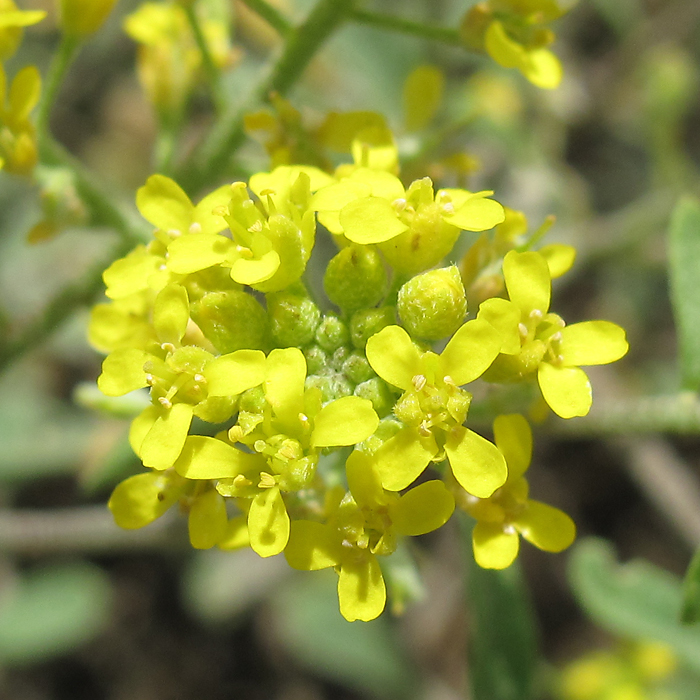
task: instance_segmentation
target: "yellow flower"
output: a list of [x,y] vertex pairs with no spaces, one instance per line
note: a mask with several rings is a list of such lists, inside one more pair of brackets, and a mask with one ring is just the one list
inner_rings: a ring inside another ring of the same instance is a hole
[[493,297],[481,304],[478,317],[491,323],[502,335],[501,353],[484,377],[488,381],[499,382],[520,381],[536,374],[543,397],[552,410],[563,418],[587,415],[592,403],[592,390],[587,376],[580,366],[606,364],[616,361],[626,354],[628,347],[624,330],[616,324],[606,321],[588,321],[567,326],[560,316],[548,312],[551,293],[551,276],[546,259],[540,253],[511,251],[504,257],[503,274],[510,301]]
[[[298,348],[274,349],[265,360],[264,405],[261,413],[240,411],[237,424],[228,431],[227,439],[193,436],[187,437],[182,454],[175,464],[176,472],[189,479],[217,479],[217,491],[225,497],[251,500],[245,505],[251,546],[260,556],[271,556],[284,550],[289,534],[289,518],[282,493],[297,491],[312,484],[321,448],[352,445],[364,440],[374,432],[379,422],[370,401],[354,396],[346,396],[322,406],[319,391],[315,389],[305,391],[306,361]],[[221,366],[221,381],[240,381],[241,372]],[[249,451],[238,449],[233,443],[242,443]]]
[[0,0],[0,62],[4,62],[15,54],[22,40],[23,28],[38,23],[46,16],[46,12],[37,10],[31,11],[20,11],[13,0]]
[[481,320],[474,320],[466,323],[456,332],[440,356],[432,352],[421,352],[415,347],[406,331],[397,326],[388,326],[368,340],[366,350],[367,360],[382,379],[405,391],[394,407],[394,413],[405,425],[373,454],[373,462],[384,488],[398,492],[410,485],[430,463],[448,459],[455,478],[468,492],[480,497],[488,497],[505,482],[507,475],[506,463],[501,453],[492,443],[463,426],[472,396],[458,387],[477,379],[489,366],[498,352],[501,341],[493,327]]
[[382,488],[370,458],[361,452],[355,450],[347,460],[346,469],[349,491],[341,501],[332,504],[325,523],[306,520],[293,520],[285,555],[288,562],[294,569],[313,570],[334,567],[339,574],[338,593],[341,614],[349,621],[374,619],[384,610],[386,599],[386,589],[377,556],[390,554],[396,549],[396,537],[421,535],[441,527],[450,517],[454,509],[454,499],[441,481],[434,480],[423,483],[400,496]]
[[505,457],[508,468],[508,480],[488,498],[481,499],[469,494],[464,499],[464,507],[477,521],[472,535],[475,560],[483,568],[504,569],[514,561],[518,553],[520,535],[540,549],[551,552],[560,552],[573,542],[575,535],[575,525],[569,516],[557,509],[543,503],[529,499],[528,494],[529,487],[524,475],[530,464],[532,452],[532,434],[528,423],[520,414],[498,416],[494,422],[495,444]]
[[35,129],[29,118],[31,112],[38,102],[41,88],[41,80],[37,68],[33,66],[26,66],[19,71],[13,80],[8,93],[7,86],[7,78],[3,68],[0,64],[0,164],[4,170],[17,175],[30,175],[37,161],[37,151]]
[[81,38],[97,31],[103,24],[115,4],[115,0],[60,0],[60,24],[64,32],[69,35]]
[[461,230],[472,231],[485,231],[504,220],[503,206],[487,197],[494,193],[487,191],[475,193],[457,189],[443,189],[435,193],[430,178],[414,181],[406,191],[399,179],[387,172],[358,167],[347,177],[318,191],[311,200],[311,206],[319,212],[319,221],[334,234],[342,234],[349,240],[358,244],[378,244],[389,263],[401,273],[412,274],[427,269],[436,264],[452,250]]

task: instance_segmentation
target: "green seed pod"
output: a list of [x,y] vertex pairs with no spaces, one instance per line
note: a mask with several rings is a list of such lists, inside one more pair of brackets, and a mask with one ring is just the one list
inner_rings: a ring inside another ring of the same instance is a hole
[[262,349],[266,346],[269,331],[268,320],[264,309],[251,294],[237,290],[208,293],[190,305],[190,315],[205,336],[221,354],[225,354],[243,348]]
[[345,323],[335,316],[330,315],[324,317],[316,331],[316,341],[321,348],[331,353],[340,347],[347,344],[349,340],[349,332]]
[[395,322],[395,311],[394,307],[384,307],[377,309],[367,309],[356,312],[351,319],[350,330],[351,342],[357,349],[364,350],[367,340],[373,335],[381,330],[385,327]]
[[270,319],[272,337],[276,344],[282,347],[302,347],[312,342],[321,319],[320,309],[308,297],[286,291],[267,295],[268,314]]
[[358,245],[351,245],[342,249],[328,264],[324,278],[324,288],[329,299],[339,307],[350,312],[363,308],[373,307],[382,300],[386,290],[387,278],[385,268],[380,256],[374,248]]
[[428,340],[438,340],[453,334],[463,323],[467,309],[467,300],[459,272],[456,266],[431,271],[418,275],[404,284],[399,291],[397,308],[402,323],[411,335]]

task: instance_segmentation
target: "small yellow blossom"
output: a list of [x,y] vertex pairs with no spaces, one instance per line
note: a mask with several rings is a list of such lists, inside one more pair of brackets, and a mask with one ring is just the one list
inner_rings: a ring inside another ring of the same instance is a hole
[[587,415],[592,403],[592,390],[587,376],[580,366],[606,364],[616,361],[626,354],[628,347],[624,330],[615,324],[607,321],[588,321],[567,326],[561,317],[549,312],[551,289],[551,276],[546,259],[540,253],[511,251],[504,257],[503,274],[510,301],[497,298],[488,299],[481,304],[478,317],[489,322],[500,331],[502,339],[501,353],[485,377],[488,381],[500,382],[519,381],[535,375],[545,400],[552,410],[563,418]]
[[15,54],[21,42],[24,27],[33,25],[45,18],[47,12],[39,10],[24,11],[19,9],[13,0],[0,0],[0,62],[4,62]]
[[21,69],[14,78],[8,92],[6,72],[0,64],[0,164],[5,171],[24,176],[31,174],[37,161],[37,150],[35,129],[30,119],[30,114],[38,102],[41,89],[41,80],[37,67],[27,66]]
[[394,413],[406,426],[383,444],[372,457],[384,489],[399,491],[410,485],[430,463],[448,459],[455,478],[470,493],[479,497],[488,497],[505,482],[507,475],[506,463],[500,451],[489,441],[463,426],[473,396],[459,387],[477,379],[489,366],[498,352],[501,340],[493,327],[479,319],[466,323],[456,332],[440,356],[431,351],[421,352],[415,347],[406,331],[398,326],[388,326],[368,340],[366,349],[367,359],[379,376],[404,392],[394,407]]
[[80,38],[87,36],[95,32],[102,26],[117,0],[60,0],[60,25],[66,34]]
[[558,509],[528,498],[529,487],[524,475],[530,465],[532,453],[532,434],[526,419],[518,414],[498,416],[494,422],[494,433],[496,445],[505,457],[508,468],[508,477],[505,483],[488,498],[482,499],[468,494],[463,499],[463,506],[477,521],[472,535],[475,560],[483,568],[504,569],[514,561],[519,551],[519,534],[540,549],[551,552],[560,552],[573,542],[575,535],[575,526],[570,517]]

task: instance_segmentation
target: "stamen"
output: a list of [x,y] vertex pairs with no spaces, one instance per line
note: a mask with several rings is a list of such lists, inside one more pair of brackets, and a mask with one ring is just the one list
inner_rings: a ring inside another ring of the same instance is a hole
[[189,229],[189,233],[194,234],[198,234],[202,232],[202,227],[200,223],[198,222],[194,222],[190,225]]
[[172,404],[170,400],[168,398],[164,397],[159,397],[157,401],[166,408],[168,409],[172,408]]
[[412,379],[412,383],[416,391],[421,391],[427,383],[427,378],[423,375],[415,375]]

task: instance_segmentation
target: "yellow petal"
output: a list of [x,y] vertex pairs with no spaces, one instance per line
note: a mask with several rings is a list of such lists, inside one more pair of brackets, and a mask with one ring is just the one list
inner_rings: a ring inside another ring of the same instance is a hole
[[313,195],[310,201],[310,208],[316,211],[325,212],[338,212],[348,204],[358,198],[367,197],[370,193],[370,188],[368,184],[358,181],[349,179],[345,179],[340,182],[332,184],[321,189]]
[[505,532],[502,525],[478,522],[473,529],[472,536],[473,548],[475,560],[481,568],[502,570],[511,565],[517,556],[519,549],[519,537],[516,531]]
[[369,338],[366,347],[366,357],[375,372],[386,381],[395,386],[404,390],[411,390],[413,386],[412,381],[414,376],[419,373],[421,354],[413,344],[407,332],[399,326],[388,326]]
[[354,499],[360,507],[366,506],[372,508],[383,499],[384,493],[379,476],[374,467],[372,457],[356,449],[351,453],[346,461],[346,475],[349,489]]
[[174,240],[168,247],[168,253],[167,268],[173,272],[180,274],[189,274],[223,262],[235,244],[231,240],[222,235],[211,233],[185,234]]
[[521,311],[513,302],[503,299],[494,297],[486,300],[480,304],[477,319],[483,319],[492,325],[500,335],[501,341],[500,352],[506,354],[518,354],[521,349],[521,341],[519,331],[519,325],[521,318]]
[[556,367],[548,363],[544,362],[539,365],[538,372],[538,381],[543,397],[552,410],[562,418],[569,418],[587,415],[592,404],[592,389],[587,376],[584,371],[577,367]]
[[551,280],[546,260],[539,253],[533,252],[519,253],[511,250],[504,258],[503,269],[506,287],[511,301],[519,307],[523,315],[528,316],[534,309],[544,314],[549,310],[551,290]]
[[149,177],[145,185],[138,189],[136,199],[137,207],[144,218],[158,228],[165,231],[172,230],[177,230],[183,233],[187,232],[192,221],[192,216],[194,208],[189,198],[178,184],[168,177],[158,174]]
[[262,383],[265,379],[266,361],[264,353],[259,350],[242,349],[216,358],[204,367],[203,374],[206,378],[209,397],[220,396],[235,396]]
[[442,101],[445,80],[442,71],[434,66],[424,65],[416,68],[410,73],[404,84],[403,93],[403,102],[405,123],[407,131],[417,131],[427,126],[434,116]]
[[149,277],[157,272],[163,259],[150,254],[144,246],[138,246],[125,257],[117,260],[108,267],[102,275],[107,289],[105,293],[111,299],[120,299],[148,288]]
[[175,480],[170,476],[158,471],[151,471],[133,476],[121,482],[114,490],[109,500],[108,505],[118,526],[127,529],[135,529],[145,526],[159,517],[169,509],[180,497],[183,484],[181,480]]
[[216,438],[204,436],[189,436],[186,440],[181,454],[174,465],[176,472],[189,479],[217,479],[232,478],[244,472],[258,468],[264,463],[260,455],[245,453]]
[[160,291],[155,299],[153,311],[153,324],[160,343],[168,342],[174,344],[178,344],[184,335],[189,321],[189,302],[186,288],[178,284],[168,284]]
[[554,279],[562,276],[572,267],[576,256],[576,250],[573,246],[562,244],[550,244],[544,246],[537,251],[544,257],[547,262],[549,269],[551,278]]
[[273,487],[264,490],[253,499],[248,515],[248,527],[250,538],[251,548],[262,557],[267,557],[275,555],[283,551],[288,542],[290,531],[290,520],[282,497],[279,488]]
[[558,552],[562,551],[571,545],[575,539],[576,529],[574,522],[566,513],[549,505],[536,501],[528,501],[526,508],[513,522],[514,527],[519,531],[524,538],[540,549],[550,552]]
[[466,231],[483,231],[491,228],[504,221],[505,215],[503,206],[494,200],[475,194],[470,197],[452,214],[443,217],[446,222]]
[[484,45],[489,55],[500,65],[507,68],[521,67],[526,62],[526,52],[523,46],[511,39],[507,34],[502,23],[496,19],[488,27],[484,36]]
[[146,374],[144,370],[144,364],[151,356],[146,352],[133,348],[116,350],[109,355],[102,364],[102,372],[97,381],[99,389],[107,396],[120,396],[140,388],[147,387]]
[[489,323],[482,319],[475,319],[464,324],[454,335],[445,348],[441,355],[443,374],[450,376],[455,384],[459,386],[473,381],[486,371],[498,354],[502,341],[496,329]]
[[266,378],[264,383],[265,397],[282,420],[298,423],[298,416],[304,409],[304,385],[306,374],[306,361],[302,352],[297,348],[273,349],[268,356],[267,361]]
[[138,455],[144,439],[152,427],[156,420],[160,417],[164,410],[161,406],[149,405],[137,416],[132,420],[129,431],[129,442],[134,452]]
[[215,234],[224,230],[227,226],[225,219],[219,214],[214,214],[213,211],[223,206],[227,206],[231,198],[231,185],[223,185],[206,196],[196,205],[193,218],[201,227],[203,233],[210,233]]
[[445,444],[445,451],[448,457],[455,478],[466,491],[479,498],[486,498],[492,495],[494,491],[505,483],[508,474],[505,459],[502,454],[495,445],[479,435],[461,425],[451,431]]
[[624,329],[613,323],[606,321],[590,321],[573,324],[562,329],[561,334],[560,354],[565,367],[608,364],[617,360],[624,356],[629,349]]
[[324,406],[314,419],[314,427],[311,439],[313,447],[324,447],[353,445],[364,440],[373,434],[378,427],[379,419],[372,406],[372,401],[355,396],[346,396],[330,402]]
[[231,267],[231,275],[232,279],[240,284],[251,285],[257,284],[270,279],[276,273],[280,266],[280,257],[276,250],[270,250],[257,259],[238,258]]
[[495,443],[505,458],[508,469],[508,481],[513,481],[523,475],[530,465],[532,454],[532,431],[526,419],[521,414],[509,414],[507,415],[499,415],[494,421],[494,431]]
[[12,82],[8,99],[9,105],[9,110],[13,119],[17,122],[21,122],[27,119],[31,111],[35,107],[39,100],[41,89],[41,79],[38,69],[34,66],[24,66],[17,74]]
[[342,553],[342,546],[337,529],[328,525],[317,522],[302,520],[296,520],[291,523],[289,540],[284,552],[288,564],[293,568],[299,570],[317,570],[339,565]]
[[527,51],[526,63],[520,68],[529,81],[538,87],[545,89],[555,89],[560,85],[563,75],[563,71],[561,63],[555,54],[545,48],[540,48]]
[[209,490],[197,496],[191,505],[188,520],[188,528],[191,545],[197,549],[208,549],[216,545],[225,535],[228,522],[227,519],[225,499],[215,490]]
[[424,534],[437,529],[448,521],[454,510],[454,499],[441,480],[432,480],[421,484],[405,493],[394,506],[390,508],[390,516],[394,527],[399,534],[414,536]]
[[383,444],[373,456],[373,465],[377,472],[384,488],[391,491],[399,491],[407,487],[421,474],[438,451],[433,438],[421,438],[416,428],[404,428]]
[[386,590],[380,567],[374,555],[368,554],[359,561],[355,560],[344,561],[341,567],[338,584],[338,594],[341,614],[349,621],[361,620],[368,621],[377,618],[384,609],[386,601]]
[[154,423],[142,442],[139,453],[140,458],[145,466],[157,469],[166,469],[172,466],[180,455],[188,433],[193,414],[193,406],[185,403],[176,403],[159,417]]
[[380,243],[391,239],[408,229],[408,226],[399,219],[396,211],[388,200],[378,197],[368,197],[352,201],[340,211],[339,219],[346,237],[355,243],[366,244]]
[[250,546],[250,540],[247,523],[247,515],[240,515],[229,520],[223,535],[216,545],[219,549],[230,551],[239,549]]

